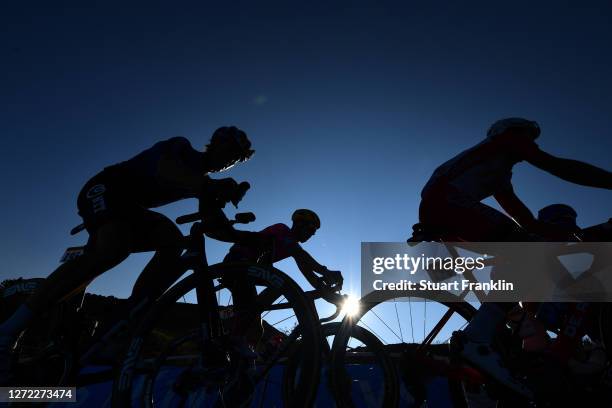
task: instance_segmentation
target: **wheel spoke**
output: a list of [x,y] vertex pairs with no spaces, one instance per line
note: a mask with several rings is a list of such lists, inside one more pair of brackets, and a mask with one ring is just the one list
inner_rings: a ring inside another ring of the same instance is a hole
[[[282,296],[273,303],[272,306],[277,305],[275,304],[280,304],[281,301],[287,299],[283,296]],[[272,310],[267,310],[261,317],[262,319],[266,317]]]
[[394,303],[395,311],[400,333],[401,341],[404,344],[403,335],[401,324],[401,321],[400,321],[398,312],[397,307],[397,303],[395,298],[393,299]]
[[277,322],[271,325],[273,326],[273,327],[285,321],[294,317],[295,317],[295,314],[292,315]]
[[424,339],[426,335],[426,331],[427,313],[427,300],[425,297],[424,302],[424,309],[423,328],[423,337]]
[[367,330],[376,336],[383,344],[387,345],[388,343],[383,339],[370,327],[363,321],[363,318],[359,323],[364,326]]
[[400,336],[394,331],[393,331],[385,321],[372,309],[370,310],[388,329],[401,341],[402,341]]
[[412,304],[411,299],[412,298],[408,297],[409,309],[410,319],[411,333],[412,339],[412,343],[415,343],[414,330],[413,320],[412,309]]

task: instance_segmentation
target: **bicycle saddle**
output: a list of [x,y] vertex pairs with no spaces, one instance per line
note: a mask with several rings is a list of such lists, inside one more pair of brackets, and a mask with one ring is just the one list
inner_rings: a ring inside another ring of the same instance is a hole
[[464,241],[457,235],[452,233],[452,232],[438,226],[434,226],[429,224],[418,223],[413,225],[413,232],[411,237],[407,241],[409,244],[417,242],[430,241]]

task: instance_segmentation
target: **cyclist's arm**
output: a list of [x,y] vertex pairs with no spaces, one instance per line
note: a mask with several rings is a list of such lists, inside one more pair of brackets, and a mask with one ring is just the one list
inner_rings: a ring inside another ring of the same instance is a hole
[[212,222],[215,227],[207,229],[206,235],[213,239],[224,242],[232,243],[236,243],[250,247],[257,247],[262,245],[262,238],[260,234],[256,232],[236,230],[229,223],[225,224],[219,223],[218,220],[212,220],[208,217],[207,222],[207,226],[210,227]]
[[[320,289],[322,284],[325,286],[333,286],[338,290],[342,287],[343,281],[342,274],[338,271],[331,271],[325,266],[320,264],[297,243],[290,249],[290,254],[294,259],[298,267],[304,276],[313,287]],[[317,276],[315,272],[321,275],[321,277]]]
[[218,207],[216,203],[212,202],[200,201],[200,212],[205,214],[204,220],[206,231],[206,235],[212,238],[223,242],[236,243],[251,247],[258,247],[267,244],[267,238],[256,232],[236,230],[230,222],[222,209]]
[[598,167],[576,160],[560,158],[552,155],[541,150],[534,142],[520,149],[520,153],[523,159],[535,166],[564,180],[581,185],[600,188],[612,189],[612,173]]
[[315,273],[315,266],[319,271],[323,270],[327,270],[327,268],[319,264],[305,251],[298,245],[295,246],[298,247],[292,255],[300,271],[306,279],[313,287],[318,288],[320,284],[320,279]]
[[326,273],[329,269],[327,267],[320,264],[307,252],[298,244],[294,244],[290,249],[290,255],[293,257],[301,271],[303,272],[302,268],[322,274]]
[[515,194],[512,188],[507,188],[494,194],[494,197],[503,209],[523,227],[529,230],[533,230],[536,224],[536,220],[535,218],[529,209]]

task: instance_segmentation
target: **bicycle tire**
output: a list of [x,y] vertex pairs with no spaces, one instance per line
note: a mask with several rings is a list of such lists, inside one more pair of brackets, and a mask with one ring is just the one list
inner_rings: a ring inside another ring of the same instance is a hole
[[[409,291],[393,293],[391,292],[373,293],[360,300],[362,307],[358,314],[351,316],[345,316],[342,321],[340,329],[334,339],[331,358],[331,382],[335,395],[336,401],[339,407],[354,407],[350,391],[346,389],[345,353],[352,332],[362,317],[379,304],[389,300],[405,297],[419,297],[427,299],[430,294],[429,292]],[[452,310],[468,323],[477,311],[474,307],[457,296],[456,301],[448,302],[432,301]],[[467,406],[465,393],[462,384],[449,379],[449,394],[454,407],[459,407]]]
[[82,335],[76,306],[80,301],[70,300],[48,310],[41,316],[37,317],[19,337],[14,346],[11,356],[11,367],[15,376],[13,380],[20,386],[61,386],[70,385],[75,382],[76,374],[78,342]]
[[[287,275],[274,267],[245,263],[229,263],[212,265],[208,267],[208,274],[211,279],[216,279],[240,274],[240,278],[230,278],[230,280],[240,279],[261,286],[272,288],[285,298],[295,313],[301,332],[301,342],[307,349],[308,358],[302,359],[302,374],[296,387],[296,399],[285,402],[285,406],[301,408],[311,406],[318,386],[320,374],[320,358],[311,358],[320,355],[320,330],[317,316],[301,288]],[[159,298],[148,312],[134,332],[122,365],[113,383],[113,394],[112,399],[114,406],[123,407],[131,406],[131,401],[135,375],[141,363],[144,340],[167,309],[178,300],[196,287],[196,275],[191,274],[171,287],[163,296]],[[143,395],[143,402],[150,405],[154,405],[152,394]]]
[[[388,407],[392,407],[397,406],[399,397],[398,377],[393,363],[385,351],[384,346],[376,336],[363,327],[355,326],[351,334],[352,338],[357,339],[360,343],[364,345],[367,354],[373,354],[374,365],[379,367],[382,371],[383,385],[381,401],[373,406]],[[341,328],[341,322],[334,322],[322,325],[321,330],[323,345],[323,363],[330,364],[331,351],[327,342],[327,337],[335,336]],[[289,363],[283,379],[284,382],[291,382],[296,370],[296,365]],[[332,371],[328,370],[328,378],[323,379],[329,387],[332,394],[336,398],[332,388],[331,377]],[[291,387],[285,386],[283,392],[292,392]],[[336,401],[338,406],[344,406],[342,401]],[[366,353],[362,353],[360,360],[364,359]],[[368,356],[367,360],[369,361],[373,359]]]
[[599,333],[606,352],[609,359],[612,358],[612,303],[606,302],[598,305],[599,307],[598,323],[599,327]]

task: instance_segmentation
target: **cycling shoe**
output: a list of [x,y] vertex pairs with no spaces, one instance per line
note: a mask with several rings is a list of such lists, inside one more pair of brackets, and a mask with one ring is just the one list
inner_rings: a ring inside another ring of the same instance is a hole
[[491,348],[490,344],[482,342],[477,342],[469,340],[466,336],[456,331],[451,339],[451,349],[456,351],[463,360],[489,376],[497,382],[531,401],[534,396],[531,390],[520,381],[513,376],[504,364],[501,355]]

